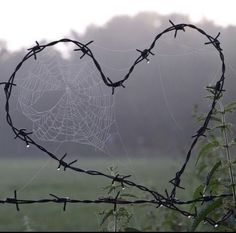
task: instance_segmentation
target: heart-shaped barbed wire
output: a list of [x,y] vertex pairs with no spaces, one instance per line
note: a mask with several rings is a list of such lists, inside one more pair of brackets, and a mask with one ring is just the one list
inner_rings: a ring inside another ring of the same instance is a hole
[[[101,67],[89,47],[89,46],[93,41],[84,44],[78,41],[65,38],[60,40],[54,41],[47,44],[39,44],[36,40],[36,45],[28,50],[28,52],[17,66],[8,81],[0,83],[4,88],[6,99],[5,109],[7,122],[17,138],[25,142],[27,146],[33,145],[59,163],[58,168],[70,169],[77,172],[95,176],[101,176],[110,179],[112,183],[116,182],[120,183],[122,187],[127,186],[133,187],[150,194],[154,198],[149,200],[142,199],[132,200],[132,201],[119,198],[119,191],[115,198],[99,198],[95,200],[83,200],[71,199],[67,197],[59,197],[53,194],[49,194],[54,198],[52,199],[28,200],[18,199],[16,189],[14,192],[14,197],[4,200],[0,200],[0,203],[6,203],[15,204],[18,211],[19,211],[19,204],[42,203],[49,202],[60,203],[64,203],[64,211],[66,208],[66,203],[108,203],[114,205],[114,210],[116,210],[118,204],[126,205],[148,203],[156,206],[157,208],[163,206],[167,208],[178,212],[187,217],[198,217],[197,209],[192,213],[185,210],[180,206],[199,202],[203,204],[218,198],[220,197],[225,198],[233,195],[231,194],[212,195],[208,196],[202,195],[202,196],[194,200],[183,201],[176,198],[177,188],[184,189],[181,185],[181,178],[184,173],[191,156],[192,152],[200,137],[202,137],[208,129],[208,125],[210,121],[218,99],[220,99],[222,95],[225,78],[225,60],[219,40],[218,40],[220,33],[215,37],[213,37],[200,28],[192,24],[174,24],[170,19],[169,21],[172,25],[164,30],[155,37],[149,48],[143,50],[137,49],[139,55],[130,67],[128,72],[121,80],[114,82],[104,74]],[[165,194],[161,194],[157,191],[152,190],[147,187],[134,182],[129,179],[131,175],[120,175],[112,176],[96,170],[85,170],[77,166],[73,166],[77,161],[68,162],[64,161],[67,154],[60,158],[35,141],[30,136],[34,132],[28,132],[27,129],[17,128],[12,121],[10,110],[10,101],[12,90],[16,85],[14,82],[17,73],[25,62],[33,56],[36,61],[37,57],[37,54],[48,48],[60,43],[73,43],[77,48],[73,50],[81,54],[81,59],[85,56],[90,57],[98,71],[102,80],[106,86],[111,87],[113,95],[116,87],[125,87],[124,84],[130,77],[137,65],[143,61],[149,62],[150,57],[155,55],[152,51],[156,45],[156,42],[165,34],[174,31],[174,39],[179,31],[185,31],[186,28],[190,28],[202,34],[208,40],[204,45],[210,45],[214,47],[218,53],[221,63],[221,74],[219,79],[213,87],[209,87],[212,89],[213,97],[210,109],[206,116],[202,125],[193,136],[192,142],[187,153],[186,158],[181,168],[176,173],[175,177],[169,182],[174,186],[169,194],[166,189]],[[214,226],[217,226],[228,219],[233,214],[232,211],[226,213],[217,221],[207,217],[203,220]]]

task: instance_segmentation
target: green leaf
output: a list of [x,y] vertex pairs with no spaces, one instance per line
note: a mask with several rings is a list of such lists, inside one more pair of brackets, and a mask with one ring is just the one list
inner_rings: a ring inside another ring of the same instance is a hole
[[123,230],[125,230],[125,232],[141,232],[141,231],[135,228],[131,227],[127,227]]
[[225,124],[221,124],[214,127],[211,129],[218,129],[218,128],[222,130],[227,130],[225,129],[230,130],[232,128],[233,124],[231,123],[227,123]]
[[102,226],[107,219],[112,215],[113,215],[113,209],[112,209],[108,211],[104,216],[101,221],[100,226]]
[[[202,184],[198,186],[195,190],[193,194],[193,200],[197,199],[197,198],[201,197],[201,193],[203,193],[204,186],[202,185],[204,184]],[[193,203],[190,207],[190,213],[191,211],[194,207],[195,207],[196,203]]]
[[219,146],[219,142],[218,141],[214,141],[209,143],[208,143],[202,146],[202,147],[198,155],[195,165],[197,165],[198,162],[200,158],[208,154],[208,152],[214,148],[214,147],[218,147]]
[[206,95],[208,96],[205,96],[205,98],[212,100],[214,99],[214,96],[210,95]]
[[232,111],[236,110],[236,101],[232,102],[228,104],[224,107],[224,111],[227,112],[234,112]]
[[221,165],[221,161],[218,161],[212,168],[210,172],[208,174],[206,179],[205,186],[203,191],[203,195],[205,193],[208,188],[209,186],[209,188],[212,192],[216,191],[219,184],[218,179],[212,179],[214,174]]
[[215,201],[214,201],[205,208],[199,213],[198,212],[198,216],[194,219],[193,225],[192,223],[191,230],[192,232],[195,231],[199,224],[212,212],[216,209],[220,207],[221,206],[223,202],[222,203],[222,198],[220,198]]
[[222,119],[219,118],[212,115],[211,118],[211,120],[222,123]]
[[220,165],[221,167],[221,161],[218,161],[213,167],[209,173],[208,178],[208,180],[210,180],[216,171],[219,167]]
[[193,199],[196,199],[200,197],[202,192],[203,192],[203,188],[204,188],[203,184],[199,185],[195,190],[193,195]]

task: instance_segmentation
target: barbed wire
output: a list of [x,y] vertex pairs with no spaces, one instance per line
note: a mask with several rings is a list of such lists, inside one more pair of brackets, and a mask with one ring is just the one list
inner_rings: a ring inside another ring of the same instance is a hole
[[[161,203],[155,199],[149,200],[144,199],[134,200],[127,200],[120,197],[119,198],[120,192],[118,192],[115,198],[111,197],[102,197],[95,200],[86,200],[72,199],[69,197],[60,197],[54,194],[48,194],[54,198],[49,198],[34,200],[30,199],[17,199],[17,190],[14,190],[14,197],[9,197],[4,200],[0,200],[0,204],[12,204],[16,206],[16,211],[20,211],[19,205],[34,204],[52,203],[63,204],[63,211],[66,211],[66,207],[68,203],[73,204],[111,204],[115,207],[113,207],[114,212],[117,209],[117,205],[134,205],[147,204],[154,205],[158,208],[164,206],[169,208],[169,209],[177,211],[188,218],[193,218],[198,216],[197,208],[196,207],[193,214],[187,211],[178,208],[173,204],[183,205],[187,205],[200,202],[202,204],[206,202],[212,201],[215,199],[230,197],[232,197],[232,194],[213,195],[209,196],[202,195],[202,196],[196,199],[187,201],[181,201],[176,199],[171,201],[163,200]],[[233,211],[228,209],[228,212],[223,215],[218,221],[215,221],[209,217],[205,217],[204,221],[214,226],[218,225],[226,220],[233,215]]]
[[[114,205],[114,211],[118,205],[132,205],[145,203],[154,205],[158,208],[163,206],[169,209],[176,211],[184,216],[196,218],[199,215],[196,206],[193,213],[185,210],[181,206],[197,203],[205,204],[216,199],[232,197],[232,194],[211,195],[207,196],[200,194],[199,198],[187,201],[178,200],[176,197],[177,189],[185,189],[181,185],[181,178],[184,173],[194,149],[200,137],[205,137],[206,132],[218,99],[222,96],[225,77],[225,60],[219,40],[220,33],[215,37],[208,34],[200,28],[192,24],[175,24],[170,20],[171,26],[164,30],[156,36],[150,46],[144,50],[136,49],[139,55],[130,67],[127,74],[123,76],[121,80],[114,82],[104,74],[101,67],[89,47],[93,40],[85,44],[78,41],[66,38],[45,44],[39,44],[36,40],[36,45],[28,49],[28,52],[18,64],[7,82],[0,83],[0,85],[3,85],[6,99],[5,107],[6,115],[6,120],[15,135],[15,139],[19,139],[25,142],[27,147],[33,145],[46,154],[58,162],[58,169],[63,168],[65,172],[67,169],[93,176],[100,176],[109,179],[113,184],[117,182],[123,187],[127,186],[136,188],[151,195],[152,200],[125,200],[119,197],[119,191],[115,198],[101,198],[94,200],[83,200],[71,199],[68,197],[59,197],[53,194],[49,194],[54,198],[49,199],[31,200],[23,200],[17,198],[17,192],[15,189],[13,198],[9,197],[4,200],[0,200],[1,204],[15,204],[18,212],[20,210],[19,205],[38,203],[63,203],[63,209],[65,212],[67,203],[73,204],[78,203],[88,204],[92,203],[96,204],[105,203]],[[90,57],[99,73],[104,84],[112,89],[112,94],[114,94],[116,88],[121,87],[125,88],[124,84],[130,77],[137,65],[143,61],[149,62],[152,56],[157,55],[152,52],[158,41],[164,34],[174,31],[174,38],[176,38],[179,31],[186,32],[187,28],[193,29],[208,39],[204,45],[210,45],[214,47],[218,53],[221,63],[221,75],[213,88],[213,98],[209,112],[208,112],[202,125],[193,136],[193,140],[190,146],[183,164],[180,169],[176,172],[175,177],[169,181],[174,186],[169,194],[166,189],[164,195],[143,185],[141,185],[130,180],[130,175],[120,175],[112,176],[96,170],[85,170],[78,166],[73,165],[78,161],[66,162],[67,152],[61,158],[33,140],[31,136],[33,133],[24,128],[18,128],[14,123],[11,117],[10,110],[10,99],[13,87],[17,85],[14,83],[17,73],[25,62],[32,57],[37,61],[37,54],[48,48],[60,43],[73,43],[76,47],[73,51],[80,53],[80,60],[85,56]],[[227,220],[231,216],[233,215],[233,211],[229,211],[216,221],[208,217],[204,217],[204,221],[215,227]]]

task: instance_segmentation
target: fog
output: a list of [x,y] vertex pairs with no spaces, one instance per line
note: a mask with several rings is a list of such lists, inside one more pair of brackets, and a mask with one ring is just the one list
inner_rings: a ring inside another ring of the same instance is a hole
[[[193,111],[194,105],[198,105],[199,112],[203,113],[208,111],[210,103],[205,97],[207,93],[205,87],[210,84],[214,84],[220,78],[220,60],[216,51],[209,45],[204,45],[206,38],[193,30],[187,29],[186,32],[180,31],[174,40],[174,33],[170,33],[163,36],[153,51],[155,55],[150,57],[150,63],[139,64],[125,84],[126,87],[117,89],[114,96],[115,105],[114,109],[116,119],[115,124],[114,139],[108,147],[111,154],[115,156],[122,156],[127,153],[131,156],[142,156],[183,155],[190,144],[191,137],[200,126],[193,117]],[[139,55],[136,49],[142,50],[149,47],[155,36],[170,25],[169,19],[176,23],[191,23],[188,18],[178,15],[161,16],[155,13],[141,13],[133,17],[125,16],[115,17],[102,27],[91,26],[87,28],[85,34],[81,35],[74,31],[71,32],[70,38],[86,43],[91,40],[95,41],[89,47],[100,64],[105,74],[113,81],[117,81],[124,77],[132,63]],[[235,41],[236,27],[220,27],[208,21],[202,21],[198,26],[214,37],[220,32],[221,34],[219,38],[226,59],[226,77],[224,102],[235,99],[236,51]],[[0,143],[1,151],[0,156],[7,157],[32,155],[36,157],[43,153],[36,148],[26,148],[23,142],[13,137],[15,136],[6,122],[4,109],[5,99],[3,88],[0,94],[1,119],[0,124]],[[7,81],[17,65],[26,53],[26,49],[14,52],[9,52],[3,40],[0,44],[0,78],[1,82]],[[61,144],[57,152],[61,154],[67,152],[74,155],[85,156],[105,156],[91,146],[71,142]],[[27,125],[28,131],[32,130],[32,123],[19,111],[11,112],[18,128]],[[80,55],[73,52],[74,48],[69,46],[70,52],[66,62],[75,61],[81,62]],[[59,143],[40,142],[55,151]],[[45,104],[56,103],[56,96],[52,95]],[[12,98],[11,107],[16,105],[17,98]],[[29,69],[30,63],[25,65],[25,70]],[[59,51],[57,55],[63,61]],[[234,121],[235,117],[232,115],[230,119]],[[48,41],[39,41],[40,44]]]

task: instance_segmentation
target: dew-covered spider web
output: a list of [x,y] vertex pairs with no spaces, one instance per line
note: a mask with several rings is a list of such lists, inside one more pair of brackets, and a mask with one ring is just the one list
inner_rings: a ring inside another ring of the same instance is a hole
[[22,77],[18,79],[17,85],[18,91],[18,103],[22,112],[32,123],[32,129],[34,136],[43,141],[63,143],[64,142],[72,142],[86,144],[94,147],[104,152],[106,144],[110,139],[115,122],[114,105],[114,98],[111,94],[111,90],[105,86],[94,66],[91,61],[84,59],[77,62],[69,62],[47,53],[45,55],[41,55],[36,62],[32,61],[29,68]]
[[[134,175],[134,170],[131,165],[125,145],[118,129],[115,110],[115,97],[118,91],[112,96],[112,89],[106,86],[94,64],[89,57],[84,56],[82,60],[77,53],[72,51],[68,59],[64,58],[58,50],[54,47],[45,49],[42,53],[37,54],[37,60],[31,59],[27,60],[18,72],[15,80],[16,86],[13,90],[11,109],[15,122],[19,128],[25,128],[27,132],[33,132],[32,139],[53,153],[59,158],[67,153],[66,160],[71,160],[73,156],[82,163],[78,165],[86,170],[86,165],[80,160],[85,160],[87,157],[95,160],[101,156],[102,161],[106,162],[107,166],[117,166],[125,171],[124,174],[128,173]],[[31,184],[36,181],[47,167],[55,165],[55,161],[47,160],[43,157],[46,162],[31,174],[24,184],[20,184],[17,192],[22,192],[31,187]],[[25,150],[30,156],[38,158],[44,153],[31,146]],[[88,167],[88,169],[98,169],[95,167]],[[125,164],[121,157],[126,158]],[[105,173],[110,172],[105,169]]]

